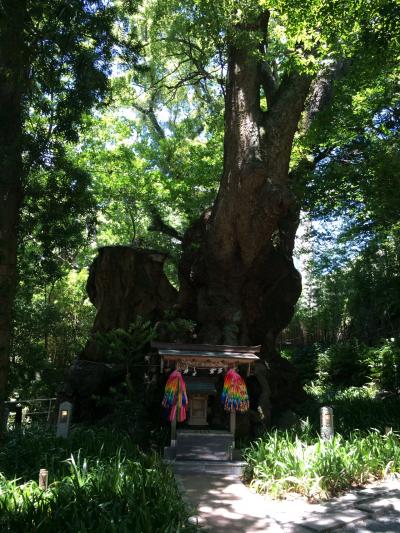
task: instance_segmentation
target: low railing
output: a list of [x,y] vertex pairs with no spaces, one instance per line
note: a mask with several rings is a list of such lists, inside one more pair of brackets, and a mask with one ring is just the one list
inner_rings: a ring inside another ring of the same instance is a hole
[[35,399],[28,399],[24,400],[20,399],[5,402],[5,406],[8,411],[8,426],[20,426],[24,424],[30,424],[33,422],[45,422],[49,424],[53,423],[56,419],[56,398],[39,398]]

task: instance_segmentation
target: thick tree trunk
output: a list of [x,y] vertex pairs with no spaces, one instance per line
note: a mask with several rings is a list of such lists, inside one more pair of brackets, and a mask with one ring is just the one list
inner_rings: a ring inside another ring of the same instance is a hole
[[23,37],[24,1],[13,3],[7,0],[2,6],[0,18],[0,171],[0,427],[2,427],[4,401],[7,397],[8,389],[8,376],[12,322],[12,311],[16,286],[16,270],[19,214],[22,200],[22,179],[23,175],[22,154],[22,87],[24,80],[23,55]]
[[[180,267],[180,303],[185,314],[190,316],[200,324],[199,338],[203,342],[233,344],[263,344],[262,357],[271,364],[269,375],[279,384],[289,385],[280,391],[279,397],[287,393],[289,400],[297,391],[293,387],[293,371],[283,364],[275,350],[275,340],[279,332],[289,323],[294,311],[294,306],[301,292],[301,279],[293,264],[292,254],[298,221],[298,208],[296,200],[289,188],[289,165],[293,139],[311,82],[308,76],[295,73],[288,75],[274,91],[268,94],[268,109],[265,113],[260,107],[260,89],[263,82],[262,68],[245,38],[243,47],[232,45],[229,50],[228,74],[225,109],[224,165],[219,192],[213,208],[188,230],[183,241],[184,251]],[[278,392],[272,388],[272,399]]]
[[130,325],[139,317],[154,322],[162,318],[164,311],[173,307],[177,299],[176,289],[170,283],[163,270],[166,255],[157,251],[137,248],[129,246],[107,246],[99,249],[99,253],[91,265],[86,288],[90,299],[97,311],[92,331],[94,335],[87,343],[81,358],[86,360],[103,362],[107,360],[102,348],[96,340],[95,335],[107,333],[114,329],[121,329],[128,330]]
[[125,379],[136,395],[140,388],[145,389],[144,382],[145,361],[143,352],[138,351],[136,360],[132,363],[135,371],[128,376],[128,361],[116,362],[108,353],[104,340],[104,335],[115,329],[129,330],[130,325],[140,317],[155,323],[163,318],[165,311],[173,307],[177,300],[177,292],[170,283],[163,270],[166,255],[153,250],[141,249],[130,246],[109,246],[99,249],[98,255],[92,263],[86,288],[90,299],[97,311],[91,336],[79,358],[71,367],[59,391],[59,399],[73,401],[75,410],[75,419],[88,420],[104,415],[102,408],[97,408],[93,396],[102,396],[107,394],[110,387],[116,385]]

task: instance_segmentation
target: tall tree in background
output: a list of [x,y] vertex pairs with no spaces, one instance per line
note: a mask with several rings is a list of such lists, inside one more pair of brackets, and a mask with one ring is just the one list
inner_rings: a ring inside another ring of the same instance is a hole
[[11,330],[11,314],[16,282],[17,237],[17,229],[22,198],[23,167],[22,160],[22,107],[24,88],[27,83],[27,54],[25,49],[23,32],[26,21],[26,1],[17,2],[3,2],[0,11],[0,416],[2,417],[2,402],[6,399],[7,389],[7,376]]
[[[0,406],[6,397],[11,334],[12,308],[16,285],[18,234],[21,208],[30,190],[29,176],[39,172],[53,172],[68,176],[72,187],[80,187],[79,181],[82,177],[67,160],[63,143],[77,141],[82,113],[90,110],[93,104],[101,100],[108,86],[107,77],[114,39],[112,30],[115,12],[102,0],[89,1],[77,0],[66,2],[59,0],[46,1],[38,0],[4,0],[0,5],[0,360]],[[57,176],[53,181],[56,188]]]
[[305,204],[314,228],[308,237],[311,282],[308,293],[308,302],[303,299],[299,314],[305,330],[315,341],[330,342],[355,338],[368,344],[378,343],[382,338],[397,337],[400,326],[399,248],[400,244],[399,219],[400,150],[399,145],[400,120],[398,75],[399,65],[395,63],[387,70],[373,66],[376,70],[375,83],[362,87],[354,98],[354,85],[361,80],[354,71],[344,79],[337,91],[334,105],[318,118],[319,124],[309,138],[326,156],[320,165],[305,176],[307,181]]
[[[219,57],[222,63],[221,76],[226,72],[226,81],[222,81],[225,99],[225,130],[223,171],[218,194],[213,206],[187,231],[183,243],[183,255],[180,267],[180,299],[183,313],[199,323],[201,341],[234,344],[262,343],[262,356],[272,363],[273,377],[282,401],[287,401],[293,392],[290,372],[275,350],[275,337],[289,323],[301,290],[301,279],[293,264],[292,253],[298,221],[299,203],[292,190],[296,180],[308,158],[294,160],[292,148],[296,130],[305,130],[330,99],[333,79],[363,54],[376,61],[378,49],[382,60],[396,41],[396,6],[394,2],[381,2],[373,6],[368,2],[293,2],[277,1],[267,2],[227,0],[216,5],[205,0],[182,2],[154,2],[159,31],[152,34],[153,42],[162,42],[168,59],[175,57],[176,70],[182,69],[182,83],[209,80]],[[300,119],[305,108],[307,112],[301,124]]]

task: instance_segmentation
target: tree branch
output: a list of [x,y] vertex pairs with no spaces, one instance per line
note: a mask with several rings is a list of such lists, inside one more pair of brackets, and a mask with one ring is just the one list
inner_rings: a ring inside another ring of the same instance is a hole
[[175,239],[182,243],[183,237],[176,229],[164,222],[158,210],[155,206],[151,206],[150,209],[151,223],[148,228],[149,231],[158,232],[162,233]]
[[133,107],[141,113],[148,119],[154,130],[159,140],[167,138],[163,129],[159,123],[155,114],[152,101],[147,109],[135,101],[134,101],[132,103]]
[[311,86],[310,95],[306,103],[306,115],[304,127],[307,131],[317,114],[327,108],[332,99],[333,93],[333,85],[335,80],[343,74],[347,66],[348,62],[342,59],[339,59],[318,74]]
[[300,119],[312,80],[310,75],[297,72],[292,72],[283,79],[274,97],[274,102],[264,114],[265,139],[273,157],[281,157],[284,151],[290,153],[292,141]]
[[260,64],[260,77],[261,85],[264,91],[267,101],[268,107],[270,107],[274,104],[277,91],[279,87],[278,82],[272,69],[270,65],[266,60]]

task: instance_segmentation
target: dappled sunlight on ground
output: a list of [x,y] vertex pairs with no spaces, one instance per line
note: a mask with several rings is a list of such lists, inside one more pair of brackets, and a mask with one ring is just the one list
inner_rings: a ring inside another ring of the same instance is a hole
[[253,493],[235,477],[231,476],[191,475],[179,475],[178,478],[185,489],[186,497],[198,510],[201,525],[206,523],[211,531],[218,533],[229,529],[230,533],[243,532],[261,532],[273,526],[277,527],[276,531],[282,531],[275,520],[266,518],[265,499],[261,496]]
[[225,532],[234,533],[282,532],[287,533],[336,530],[345,531],[371,531],[400,532],[400,482],[396,480],[374,483],[363,488],[350,491],[342,496],[329,501],[315,504],[310,503],[298,495],[291,495],[285,500],[276,500],[254,493],[235,476],[222,476],[206,474],[180,474],[175,476],[182,489],[185,498],[198,516],[199,524],[207,531],[215,533]]

